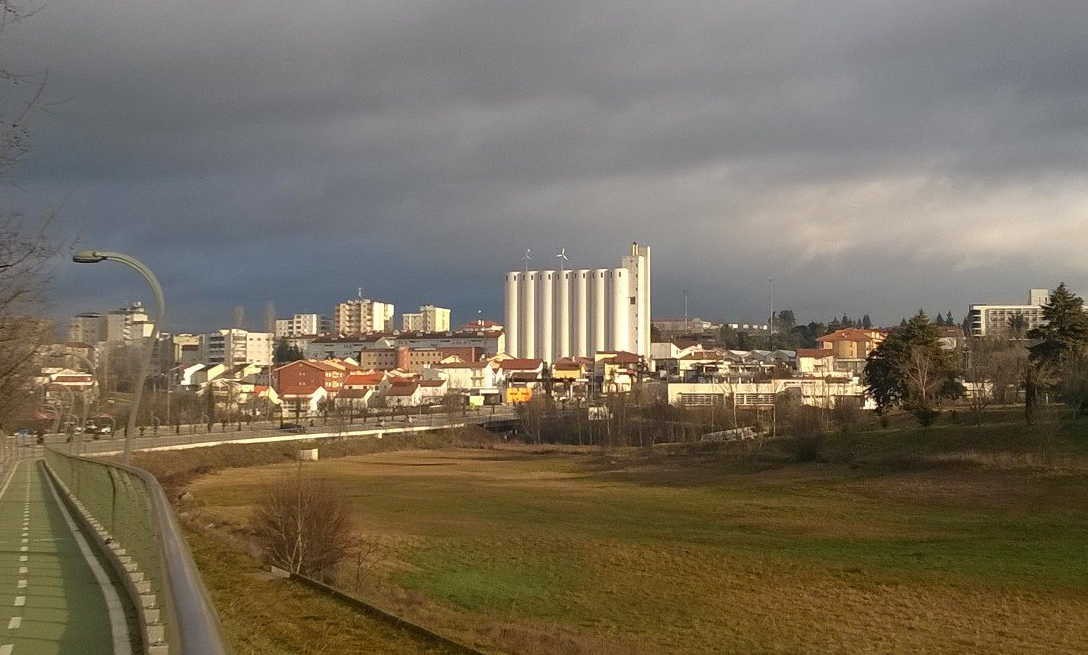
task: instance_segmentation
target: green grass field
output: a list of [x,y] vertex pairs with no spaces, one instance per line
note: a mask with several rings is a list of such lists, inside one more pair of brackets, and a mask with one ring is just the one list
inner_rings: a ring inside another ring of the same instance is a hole
[[[542,653],[895,652],[1088,652],[1088,425],[1040,425],[1028,432],[1012,420],[982,426],[942,425],[927,431],[900,429],[824,438],[817,462],[799,463],[789,442],[752,449],[732,446],[611,452],[517,448],[385,452],[306,464],[307,475],[331,479],[352,503],[358,532],[381,546],[381,555],[366,575],[360,594],[451,636],[493,652]],[[250,509],[265,485],[295,470],[285,464],[225,471],[201,477],[190,486],[203,512],[225,529],[242,534]]]

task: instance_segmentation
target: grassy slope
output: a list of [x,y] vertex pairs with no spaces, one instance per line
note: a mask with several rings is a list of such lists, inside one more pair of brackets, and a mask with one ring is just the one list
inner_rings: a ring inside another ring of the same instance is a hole
[[[829,440],[822,449],[826,463],[790,464],[788,447],[730,458],[719,453],[582,455],[470,450],[374,454],[318,463],[311,472],[335,479],[355,502],[359,529],[389,545],[372,594],[457,637],[510,652],[581,652],[630,652],[730,652],[895,651],[1082,652],[1088,649],[1088,476],[1085,429],[1038,428],[1029,435],[1012,423],[982,427],[944,426],[928,431],[875,432]],[[261,485],[278,474],[276,466],[207,476],[193,485],[197,498],[220,520],[241,524]],[[390,592],[392,585],[417,592],[407,595]]]
[[426,644],[413,636],[360,613],[346,605],[292,581],[273,578],[259,568],[255,561],[212,537],[191,531],[186,534],[188,542],[218,611],[229,647],[237,655],[283,655],[369,652],[394,654],[446,653],[444,649]]

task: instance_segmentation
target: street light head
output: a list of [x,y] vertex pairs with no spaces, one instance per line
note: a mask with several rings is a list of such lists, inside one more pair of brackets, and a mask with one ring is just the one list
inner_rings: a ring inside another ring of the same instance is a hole
[[97,263],[105,260],[106,258],[93,250],[86,250],[75,253],[72,258],[72,261],[76,263]]

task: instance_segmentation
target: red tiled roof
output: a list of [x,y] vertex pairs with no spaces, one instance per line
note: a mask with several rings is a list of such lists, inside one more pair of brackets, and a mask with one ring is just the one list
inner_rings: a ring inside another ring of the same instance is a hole
[[521,371],[510,374],[509,380],[513,382],[535,382],[540,380],[537,374],[532,372]]
[[602,351],[598,354],[613,355],[604,360],[611,363],[630,364],[638,363],[642,359],[636,354],[625,351]]
[[373,390],[369,389],[344,389],[339,392],[337,398],[353,399],[364,398],[369,394],[373,393]]
[[423,380],[419,382],[419,386],[428,387],[440,387],[446,384],[446,380]]
[[557,370],[580,370],[583,368],[583,364],[573,358],[561,358],[555,362],[554,367]]
[[816,340],[820,342],[853,341],[874,341],[876,338],[868,331],[856,328],[844,328],[820,337]]
[[532,359],[510,358],[512,359],[500,360],[499,365],[502,370],[534,370],[542,366],[543,361],[539,359]]
[[375,371],[365,373],[359,372],[355,372],[348,375],[343,382],[343,386],[372,385],[379,384],[385,377],[384,372]]
[[418,383],[413,382],[408,384],[395,384],[387,390],[386,395],[397,396],[410,396],[414,394],[419,387]]

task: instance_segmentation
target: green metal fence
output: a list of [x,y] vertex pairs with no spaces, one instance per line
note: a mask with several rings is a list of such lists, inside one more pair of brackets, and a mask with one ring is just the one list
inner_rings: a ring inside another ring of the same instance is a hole
[[139,468],[70,455],[47,447],[44,456],[49,467],[87,511],[134,560],[155,596],[170,653],[214,655],[226,652],[220,635],[218,621],[162,488],[151,474]]

